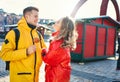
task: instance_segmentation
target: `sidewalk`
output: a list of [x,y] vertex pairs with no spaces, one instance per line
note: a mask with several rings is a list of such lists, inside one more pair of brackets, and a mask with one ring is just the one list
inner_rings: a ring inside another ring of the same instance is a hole
[[[110,82],[115,81],[120,82],[120,71],[117,71],[115,70],[116,66],[116,61],[113,57],[112,59],[102,60],[103,61],[88,62],[84,64],[76,63],[73,62],[71,63],[72,67],[71,79],[70,82]],[[44,63],[43,63],[41,68],[40,71],[40,79],[39,77],[40,81],[38,82],[44,82]],[[1,76],[0,74],[0,82],[9,82],[9,78],[8,75],[5,75]]]
[[[73,76],[73,75],[77,77],[78,78],[80,77],[85,79],[89,79],[89,80],[88,82],[110,82],[115,81],[120,82],[120,71],[116,71],[115,68],[116,70],[116,66],[117,60],[116,62],[115,58],[110,58],[112,59],[103,60],[101,61],[89,62],[82,65],[77,63],[72,63],[72,75],[70,76]],[[78,81],[78,82],[82,82],[82,81]],[[87,82],[86,81],[83,81],[83,82]],[[75,77],[71,77],[73,78]]]

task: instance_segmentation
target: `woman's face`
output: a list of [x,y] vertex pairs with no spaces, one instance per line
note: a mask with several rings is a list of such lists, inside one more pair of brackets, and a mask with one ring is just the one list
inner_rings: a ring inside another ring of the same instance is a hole
[[57,31],[61,31],[60,30],[62,23],[62,19],[61,19],[57,21],[56,22],[53,27],[55,27],[53,28]]

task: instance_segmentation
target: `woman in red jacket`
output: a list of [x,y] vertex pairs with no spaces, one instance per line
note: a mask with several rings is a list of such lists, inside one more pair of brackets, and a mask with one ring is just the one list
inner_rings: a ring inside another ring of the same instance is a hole
[[56,32],[52,34],[53,38],[50,44],[50,46],[48,51],[47,53],[45,49],[43,49],[43,59],[46,64],[45,69],[45,82],[70,82],[70,75],[71,71],[70,60],[70,51],[71,49],[75,49],[76,48],[76,44],[77,34],[74,23],[70,18],[66,17],[59,19],[54,25],[54,30],[55,28]]

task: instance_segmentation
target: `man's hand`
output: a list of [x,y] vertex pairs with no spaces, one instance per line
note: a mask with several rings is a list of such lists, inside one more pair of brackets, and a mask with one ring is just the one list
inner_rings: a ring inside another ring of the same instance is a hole
[[35,53],[36,49],[36,47],[37,46],[33,45],[29,47],[28,47],[27,51],[27,55],[29,55]]

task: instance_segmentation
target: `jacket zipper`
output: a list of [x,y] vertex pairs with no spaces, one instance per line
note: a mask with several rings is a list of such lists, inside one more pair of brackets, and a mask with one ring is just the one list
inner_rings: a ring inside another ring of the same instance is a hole
[[[36,52],[35,51],[34,60],[34,77],[33,81],[35,82],[36,70],[36,60],[37,60],[36,56]],[[30,33],[32,38],[33,46],[34,44],[34,39],[32,33],[33,30],[30,31]]]

